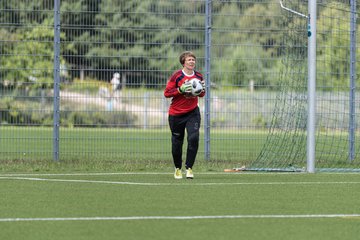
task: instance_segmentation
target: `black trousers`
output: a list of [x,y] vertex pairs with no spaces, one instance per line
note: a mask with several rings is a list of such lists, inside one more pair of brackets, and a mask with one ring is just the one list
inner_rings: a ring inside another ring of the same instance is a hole
[[199,143],[199,133],[201,118],[200,112],[198,107],[192,111],[183,115],[177,116],[173,116],[169,115],[169,125],[171,130],[172,136],[172,154],[175,167],[181,169],[182,167],[182,155],[183,145],[185,133],[185,128],[187,135],[187,149],[185,167],[188,168],[192,168],[194,164],[196,157],[198,149]]

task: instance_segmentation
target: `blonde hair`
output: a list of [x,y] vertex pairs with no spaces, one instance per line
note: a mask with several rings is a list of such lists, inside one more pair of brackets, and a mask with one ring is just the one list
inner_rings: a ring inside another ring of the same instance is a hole
[[194,57],[192,58],[196,59],[196,57],[194,53],[190,51],[186,51],[182,53],[179,58],[179,62],[180,62],[182,66],[185,62],[185,59],[190,56],[190,57]]

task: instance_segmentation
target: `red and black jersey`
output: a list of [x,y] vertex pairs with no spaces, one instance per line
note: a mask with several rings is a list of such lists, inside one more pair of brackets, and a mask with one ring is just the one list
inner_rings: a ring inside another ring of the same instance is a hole
[[169,109],[169,115],[180,115],[185,114],[195,109],[198,105],[198,97],[202,97],[206,94],[203,92],[198,96],[193,97],[188,97],[180,93],[178,89],[184,82],[194,78],[196,78],[203,81],[203,77],[201,73],[196,71],[191,75],[187,75],[181,70],[176,70],[170,77],[167,83],[166,87],[164,91],[164,95],[167,99],[173,97]]

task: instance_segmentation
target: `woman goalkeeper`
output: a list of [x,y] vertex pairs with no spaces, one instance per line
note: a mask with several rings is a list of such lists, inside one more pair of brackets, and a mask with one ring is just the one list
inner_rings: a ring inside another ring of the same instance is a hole
[[[182,152],[185,133],[185,128],[187,133],[187,149],[185,165],[186,171],[186,178],[193,179],[193,173],[192,169],[196,158],[199,142],[199,133],[201,118],[198,103],[198,97],[203,97],[205,94],[205,83],[202,74],[195,70],[196,61],[196,57],[191,51],[186,51],[180,55],[179,60],[183,68],[174,72],[170,77],[164,91],[164,96],[167,98],[172,98],[168,113],[169,124],[172,136],[171,138],[172,144],[172,154],[175,167],[175,171],[174,175],[175,179],[182,179]],[[195,78],[199,79],[203,85],[202,92],[196,96],[192,95],[192,87],[188,81]]]

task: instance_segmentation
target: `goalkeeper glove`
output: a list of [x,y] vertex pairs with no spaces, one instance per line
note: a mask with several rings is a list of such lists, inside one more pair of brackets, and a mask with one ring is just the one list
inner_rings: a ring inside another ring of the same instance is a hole
[[203,80],[201,81],[202,87],[202,92],[206,91],[205,90],[205,86],[206,88],[205,83],[205,81]]
[[179,92],[182,94],[189,93],[191,93],[192,87],[190,82],[188,81],[184,82],[179,88]]

